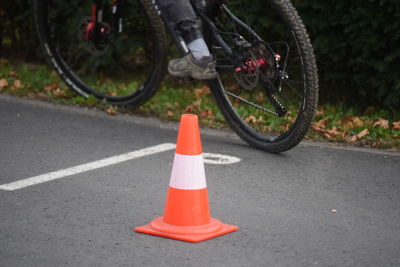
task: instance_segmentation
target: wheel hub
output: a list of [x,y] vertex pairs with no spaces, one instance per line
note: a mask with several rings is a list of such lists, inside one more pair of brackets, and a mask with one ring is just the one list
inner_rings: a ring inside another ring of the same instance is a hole
[[79,27],[79,38],[85,50],[93,55],[101,55],[106,53],[111,43],[112,37],[113,36],[112,29],[108,23],[100,23],[96,26],[94,22],[93,23],[90,17],[85,17]]
[[276,78],[277,70],[278,63],[280,59],[280,55],[274,54],[271,48],[266,44],[262,42],[257,42],[248,49],[244,50],[241,54],[243,59],[241,65],[235,68],[234,76],[237,81],[244,89],[251,90],[255,88],[258,84],[260,77],[263,81],[272,80]]

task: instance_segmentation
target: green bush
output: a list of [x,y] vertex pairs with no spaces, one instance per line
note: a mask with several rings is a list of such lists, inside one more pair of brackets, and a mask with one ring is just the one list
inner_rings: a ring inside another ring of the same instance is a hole
[[311,35],[318,62],[322,99],[332,101],[341,101],[352,106],[355,102],[361,105],[386,105],[394,109],[400,108],[400,0],[369,0],[335,1],[303,0],[295,3]]
[[33,10],[31,2],[28,0],[17,0],[13,1],[0,1],[0,56],[5,57],[11,57],[23,60],[24,59],[30,59],[34,58],[37,59],[36,54],[38,51],[39,44],[37,39],[33,21]]

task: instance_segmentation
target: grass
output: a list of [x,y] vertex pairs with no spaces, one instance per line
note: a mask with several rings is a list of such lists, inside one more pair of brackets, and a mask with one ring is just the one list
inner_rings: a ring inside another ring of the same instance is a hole
[[[25,96],[42,99],[62,104],[77,105],[96,108],[104,111],[111,115],[119,113],[138,114],[145,116],[153,116],[167,120],[178,121],[182,113],[188,112],[198,114],[202,126],[217,128],[228,127],[209,89],[200,82],[189,82],[167,78],[154,97],[137,109],[133,109],[129,107],[112,106],[93,97],[85,98],[78,95],[61,82],[57,74],[46,65],[37,65],[22,63],[16,64],[0,58],[0,92],[18,96]],[[312,126],[306,137],[306,140],[330,142],[337,144],[369,147],[393,150],[400,150],[400,112],[391,112],[370,107],[362,112],[352,109],[347,109],[342,106],[320,105]],[[110,80],[100,81],[105,88],[106,92],[111,94],[117,90],[125,90],[136,86],[137,81],[133,78],[132,81]],[[277,131],[281,125],[272,117],[264,119],[263,123],[272,131]],[[263,120],[248,113],[249,124],[253,120]]]

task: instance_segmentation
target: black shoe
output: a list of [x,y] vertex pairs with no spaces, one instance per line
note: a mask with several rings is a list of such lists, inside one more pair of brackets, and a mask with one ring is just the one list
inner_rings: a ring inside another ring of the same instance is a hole
[[168,65],[168,71],[170,75],[178,77],[191,77],[198,80],[207,80],[217,78],[218,74],[216,71],[212,56],[204,57],[199,60],[194,59],[190,53],[181,58],[171,60]]

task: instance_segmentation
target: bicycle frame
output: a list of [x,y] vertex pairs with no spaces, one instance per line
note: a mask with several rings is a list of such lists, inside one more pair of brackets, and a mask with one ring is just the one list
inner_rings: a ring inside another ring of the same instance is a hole
[[[221,31],[219,31],[213,21],[219,12],[224,12],[231,21],[252,35],[257,40],[262,41],[262,39],[247,25],[233,14],[225,4],[226,0],[214,0],[207,6],[202,7],[191,0],[194,10],[201,20],[206,29],[209,36],[215,40],[219,46],[235,65],[228,66],[217,65],[217,69],[221,71],[229,71],[231,72],[241,65],[236,54],[226,43],[220,35]],[[189,51],[185,42],[175,29],[173,25],[167,20],[160,7],[158,0],[153,0],[152,2],[158,14],[163,21],[170,34],[179,54],[182,56],[188,53]],[[87,31],[93,31],[93,38],[95,42],[99,36],[100,26],[103,22],[103,0],[93,0],[91,18],[91,22],[88,26]],[[127,0],[112,0],[113,27],[115,35],[123,31],[123,10]],[[87,32],[87,39],[89,39]]]
[[[235,133],[252,146],[272,152],[280,152],[290,149],[301,141],[311,124],[318,98],[318,79],[317,68],[311,42],[301,19],[290,1],[268,0],[263,23],[257,17],[260,8],[243,1],[229,3],[225,0],[206,0],[182,0],[183,4],[192,6],[191,18],[197,17],[199,22],[203,24],[203,36],[213,60],[209,67],[215,67],[218,75],[215,79],[203,80],[209,87],[221,112]],[[171,19],[167,0],[93,0],[83,4],[79,2],[69,3],[64,1],[34,0],[35,21],[45,56],[69,87],[83,97],[93,96],[110,104],[139,106],[152,97],[167,73],[168,63],[169,40],[175,43],[177,51],[182,55],[189,53],[181,35],[181,28],[176,27],[174,17]],[[177,13],[175,18],[186,17],[186,13]],[[185,73],[185,77],[193,76],[193,71]],[[184,23],[182,30],[187,30],[189,25]],[[186,12],[178,9],[170,13]],[[108,82],[115,78],[119,79],[115,83]],[[168,39],[165,30],[171,34]],[[238,14],[242,21],[233,14]],[[168,21],[174,21],[174,26]]]
[[[205,29],[205,38],[211,38],[217,42],[217,48],[222,49],[232,64],[227,65],[223,65],[216,63],[216,68],[219,72],[223,71],[230,72],[252,71],[258,67],[262,67],[265,63],[264,59],[247,62],[249,65],[244,65],[242,60],[235,50],[230,48],[220,35],[225,34],[235,35],[238,40],[244,40],[244,44],[239,41],[235,44],[235,48],[250,45],[236,32],[224,32],[219,30],[213,21],[217,17],[220,12],[224,12],[227,17],[230,21],[253,37],[256,42],[265,42],[246,24],[234,15],[225,4],[226,0],[214,0],[206,6],[201,5],[201,1],[190,0],[193,8],[195,12],[201,20]],[[102,30],[106,31],[106,24],[103,23],[103,0],[93,0],[91,21],[87,27],[87,37],[92,31],[93,41],[99,40]],[[151,0],[154,7],[171,35],[178,52],[182,57],[189,52],[185,42],[176,30],[173,24],[169,22],[160,7],[159,0]],[[122,32],[122,24],[123,16],[122,11],[127,0],[112,0],[112,7],[114,35]],[[275,107],[277,112],[276,115],[283,116],[288,111],[276,99],[273,95],[271,90],[265,90],[271,102]],[[270,84],[279,91],[282,78]]]

